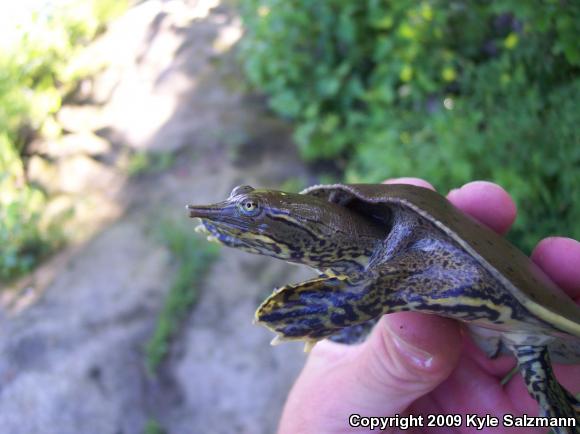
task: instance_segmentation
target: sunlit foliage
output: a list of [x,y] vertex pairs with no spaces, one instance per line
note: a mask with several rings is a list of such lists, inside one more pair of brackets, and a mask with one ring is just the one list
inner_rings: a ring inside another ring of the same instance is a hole
[[423,176],[443,191],[474,179],[487,179],[500,183],[513,194],[520,208],[520,217],[511,238],[528,250],[540,237],[556,233],[580,238],[580,109],[580,3],[551,0],[539,2],[516,0],[499,2],[477,1],[367,1],[243,0],[246,33],[242,43],[241,57],[250,82],[269,95],[270,106],[279,114],[296,122],[296,139],[304,159],[333,159],[345,170],[347,181],[377,182],[390,176]]
[[0,259],[0,280],[8,279],[31,269],[41,257],[58,243],[54,227],[44,227],[40,225],[42,211],[46,201],[45,193],[27,183],[22,158],[27,143],[33,136],[45,134],[58,135],[53,116],[60,107],[63,96],[86,71],[77,63],[73,62],[77,53],[102,30],[107,21],[126,7],[127,1],[109,0],[27,0],[16,2],[9,2],[2,6],[0,14]]

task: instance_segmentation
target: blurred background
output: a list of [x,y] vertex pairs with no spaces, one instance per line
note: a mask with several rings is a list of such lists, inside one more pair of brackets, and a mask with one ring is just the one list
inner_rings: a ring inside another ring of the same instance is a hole
[[539,239],[554,234],[580,237],[580,3],[561,1],[409,1],[153,0],[28,0],[1,5],[0,27],[0,433],[56,433],[274,433],[284,399],[304,360],[300,344],[269,347],[270,333],[251,324],[254,309],[275,287],[308,278],[310,271],[216,246],[195,235],[183,205],[223,200],[235,185],[244,184],[295,191],[318,182],[378,182],[393,176],[423,176],[443,192],[477,178],[502,184],[516,199],[520,216],[508,237],[528,254]]

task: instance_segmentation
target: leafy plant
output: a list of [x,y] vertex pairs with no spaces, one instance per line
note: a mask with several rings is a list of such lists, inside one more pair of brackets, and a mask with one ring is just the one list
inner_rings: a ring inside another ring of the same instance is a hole
[[73,88],[82,71],[75,67],[72,59],[82,50],[83,46],[102,30],[106,22],[126,8],[128,1],[106,0],[52,0],[45,2],[23,2],[4,7],[0,19],[0,246],[0,280],[11,279],[32,269],[35,264],[62,242],[57,224],[41,224],[43,211],[47,202],[46,194],[27,183],[22,155],[26,144],[33,137],[55,129],[53,116],[60,108],[63,95]]
[[6,281],[31,270],[34,265],[51,251],[62,243],[62,236],[60,230],[52,224],[46,225],[42,224],[41,216],[45,202],[45,195],[39,190],[26,184],[24,177],[24,170],[21,160],[5,135],[0,135],[0,247],[0,281]]
[[500,2],[472,1],[447,2],[402,0],[397,2],[328,0],[324,2],[267,0],[242,0],[246,32],[241,47],[241,58],[249,80],[268,95],[271,108],[296,123],[295,138],[305,160],[331,159],[345,169],[346,181],[375,182],[395,176],[422,176],[444,191],[474,179],[488,179],[502,184],[515,198],[521,211],[511,238],[528,251],[539,238],[555,232],[580,238],[580,204],[573,199],[580,196],[580,108],[577,104],[580,86],[580,45],[580,3],[552,1],[532,3],[519,0]]

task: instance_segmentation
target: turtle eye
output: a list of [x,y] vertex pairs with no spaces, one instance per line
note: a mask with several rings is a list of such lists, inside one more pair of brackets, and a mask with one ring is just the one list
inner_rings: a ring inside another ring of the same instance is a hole
[[260,207],[258,203],[255,199],[245,199],[239,203],[239,208],[241,212],[245,215],[250,216],[254,216],[260,213]]

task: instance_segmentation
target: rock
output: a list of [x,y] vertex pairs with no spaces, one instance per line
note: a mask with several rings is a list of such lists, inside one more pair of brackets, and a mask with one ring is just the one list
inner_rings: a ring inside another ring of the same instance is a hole
[[94,131],[104,126],[100,107],[92,105],[64,105],[58,112],[56,116],[57,120],[65,131],[73,133],[84,133]]
[[44,210],[40,224],[44,227],[50,227],[50,225],[60,222],[60,229],[68,243],[76,244],[87,240],[94,235],[108,223],[112,222],[122,214],[122,207],[114,200],[101,191],[95,191],[81,194],[59,194],[50,198]]
[[212,45],[215,54],[222,54],[229,50],[238,42],[242,35],[242,25],[240,19],[236,19],[232,24],[226,25],[220,29],[220,31],[217,37],[214,41]]
[[98,103],[109,104],[111,97],[119,86],[139,88],[143,86],[135,75],[128,83],[129,72],[139,70],[139,66],[142,62],[143,53],[147,52],[146,42],[154,40],[159,28],[160,15],[163,11],[163,2],[159,0],[142,2],[131,8],[109,26],[108,30],[89,47],[87,51],[94,58],[105,59],[108,67],[94,78],[92,99]]
[[67,223],[64,229],[65,235],[67,239],[73,242],[83,242],[89,239],[105,226],[121,216],[125,208],[119,203],[118,198],[114,198],[110,191],[100,191],[96,190],[92,192],[74,196],[75,200],[74,209],[74,214]]
[[47,203],[43,211],[40,225],[43,227],[48,227],[55,222],[72,213],[74,213],[75,203],[75,199],[73,196],[64,194],[59,194],[49,198]]
[[47,140],[40,139],[33,141],[29,147],[31,152],[41,154],[56,159],[78,154],[82,154],[92,156],[97,156],[106,154],[111,151],[111,146],[109,142],[102,138],[90,132],[80,132],[82,133],[67,134],[57,139]]
[[118,433],[141,434],[148,416],[144,395],[145,376],[141,347],[150,335],[156,314],[168,285],[168,254],[144,235],[143,222],[138,215],[111,227],[73,259],[68,270],[62,270],[49,289],[37,303],[8,321],[3,321],[0,331],[0,409],[0,432],[14,434],[114,434]]
[[29,180],[38,184],[50,194],[66,193],[86,195],[92,192],[102,193],[111,198],[115,197],[125,184],[125,177],[115,169],[97,161],[85,155],[76,155],[59,160],[53,163],[37,155],[33,155],[28,161],[27,174]]
[[49,192],[54,192],[58,191],[58,169],[55,164],[48,161],[48,160],[37,155],[33,155],[27,162],[27,177],[29,181],[38,184],[45,190]]
[[[211,11],[220,3],[215,0],[191,3],[151,1],[140,3],[121,18],[98,42],[101,51],[107,53],[111,64],[105,73],[94,78],[95,100],[108,100],[102,111],[106,124],[123,136],[125,145],[138,150],[148,150],[158,152],[174,152],[191,144],[209,142],[206,147],[211,148],[216,141],[215,137],[228,127],[227,121],[210,114],[215,110],[225,111],[239,100],[240,96],[207,81],[219,79],[219,74],[212,62],[219,53],[228,49],[242,33],[240,18],[215,21]],[[197,104],[188,104],[193,99],[199,100]],[[144,20],[150,22],[149,26],[142,26]]]
[[85,194],[91,191],[99,191],[105,193],[108,197],[113,197],[118,193],[125,183],[124,177],[114,169],[84,155],[76,155],[60,161],[58,165],[58,188],[60,192],[70,193]]

